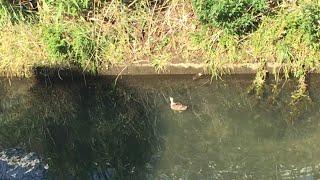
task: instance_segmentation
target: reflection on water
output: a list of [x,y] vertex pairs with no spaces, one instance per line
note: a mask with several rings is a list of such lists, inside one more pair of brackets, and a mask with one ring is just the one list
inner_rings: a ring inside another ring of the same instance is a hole
[[[270,80],[261,99],[246,93],[252,81],[251,76],[232,76],[212,81],[208,78],[193,80],[192,76],[132,76],[118,79],[115,86],[114,77],[96,77],[75,79],[43,78],[25,80],[13,79],[9,83],[7,79],[2,79],[0,86],[0,121],[0,146],[2,150],[19,145],[30,151],[39,153],[47,160],[49,167],[48,176],[58,179],[213,179],[277,179],[318,178],[320,169],[319,129],[320,123],[318,88],[319,81],[317,76],[310,76],[310,100],[290,105],[291,95],[295,88],[294,80],[278,83]],[[169,96],[189,106],[186,112],[174,113],[169,107]]]

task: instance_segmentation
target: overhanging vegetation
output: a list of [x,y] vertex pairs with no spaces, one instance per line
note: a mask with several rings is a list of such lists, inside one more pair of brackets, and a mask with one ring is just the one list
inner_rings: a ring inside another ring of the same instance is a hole
[[110,1],[76,0],[55,1],[51,0],[10,1],[2,0],[0,11],[0,72],[9,76],[14,75],[25,76],[30,75],[33,67],[38,66],[77,66],[85,71],[96,72],[102,66],[113,64],[152,64],[158,71],[165,70],[167,65],[171,63],[199,63],[209,65],[211,74],[216,76],[222,74],[221,67],[226,64],[235,63],[258,63],[262,65],[257,74],[257,81],[253,83],[259,88],[264,82],[265,63],[272,63],[282,64],[286,79],[290,74],[299,79],[301,92],[305,92],[305,78],[310,69],[315,71],[320,58],[320,4],[309,0],[297,0],[293,1],[283,0],[246,0],[234,1],[210,0],[206,1],[198,0],[176,0]]

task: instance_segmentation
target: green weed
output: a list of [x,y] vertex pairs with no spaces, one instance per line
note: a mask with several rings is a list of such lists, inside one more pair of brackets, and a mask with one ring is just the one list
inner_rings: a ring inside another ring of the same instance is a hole
[[95,51],[95,47],[94,37],[92,33],[90,28],[84,26],[74,25],[75,24],[68,26],[61,25],[54,27],[44,27],[43,38],[47,45],[50,57],[57,60],[61,63],[65,63],[84,68],[91,64],[89,63],[94,63]]
[[38,20],[37,15],[36,17],[35,12],[28,9],[22,6],[23,7],[18,7],[8,3],[0,3],[0,28],[5,28],[6,25],[11,24],[19,24],[20,22],[33,23],[37,22]]
[[210,0],[206,1],[198,0],[192,0],[200,20],[202,22],[207,25],[214,27],[222,28],[227,31],[231,33],[241,35],[252,31],[257,29],[260,19],[263,14],[266,10],[267,6],[266,2],[263,0],[231,0],[227,1],[219,0]]
[[267,72],[265,68],[265,62],[262,62],[260,65],[260,66],[257,71],[256,76],[252,84],[249,88],[248,93],[253,93],[254,95],[260,99],[261,99],[264,91],[265,82],[267,77]]
[[[31,57],[30,63],[21,60],[29,66],[38,60],[37,64],[44,62],[73,65],[86,70],[98,69],[101,64],[111,64],[121,63],[125,64],[142,62],[154,65],[157,70],[164,70],[169,63],[178,63],[191,62],[209,65],[209,72],[216,78],[228,72],[223,68],[225,64],[242,63],[271,63],[280,64],[281,70],[275,73],[284,73],[286,79],[292,75],[298,79],[305,77],[311,70],[315,70],[320,58],[319,52],[319,21],[319,5],[306,0],[302,0],[297,3],[293,1],[270,0],[272,1],[256,0],[225,1],[215,0],[205,1],[195,0],[191,1],[183,0],[153,1],[106,1],[100,2],[85,0],[70,0],[64,1],[40,0],[37,9],[6,3],[1,4],[0,13],[0,24],[2,37],[8,35],[21,36],[22,40],[29,40],[26,44],[20,43],[17,38],[4,38],[7,42],[2,41],[1,49],[10,44],[12,48],[20,48],[25,54],[28,48],[37,50],[35,57]],[[254,83],[259,90],[264,81],[265,73],[261,68]],[[13,56],[2,55],[3,62],[9,63]],[[10,51],[19,51],[19,49],[11,49]],[[9,54],[9,49],[3,52]],[[22,59],[22,55],[16,59]],[[35,32],[34,39],[32,32]],[[32,48],[28,47],[32,43]]]

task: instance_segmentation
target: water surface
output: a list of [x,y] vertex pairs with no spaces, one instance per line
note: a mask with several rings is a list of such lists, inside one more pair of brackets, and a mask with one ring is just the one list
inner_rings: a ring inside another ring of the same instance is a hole
[[[294,79],[276,83],[273,78],[269,78],[264,92],[258,96],[247,93],[254,76],[226,76],[221,79],[211,81],[210,77],[194,80],[191,75],[168,76],[160,75],[158,76],[132,76],[114,77],[98,77],[56,78],[40,77],[33,79],[1,79],[0,90],[1,105],[0,110],[0,145],[2,149],[18,146],[22,146],[43,156],[49,164],[48,178],[53,177],[60,179],[215,179],[319,179],[320,146],[319,80],[315,75],[309,77],[309,85],[310,99],[293,104],[291,96],[297,85]],[[180,113],[173,112],[169,105],[169,96],[188,106],[187,111]]]

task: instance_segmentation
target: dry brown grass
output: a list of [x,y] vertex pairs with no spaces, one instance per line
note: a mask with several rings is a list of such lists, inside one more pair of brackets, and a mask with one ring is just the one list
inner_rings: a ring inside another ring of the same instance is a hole
[[[194,51],[200,51],[199,48],[194,46],[191,42],[191,35],[196,32],[198,24],[191,6],[191,2],[182,0],[176,1],[169,1],[168,4],[150,4],[143,2],[132,5],[135,7],[128,7],[118,2],[114,1],[100,9],[96,9],[100,13],[92,13],[95,15],[91,18],[97,26],[102,35],[108,37],[109,41],[107,41],[108,45],[103,49],[105,57],[113,63],[135,63],[133,62],[150,63],[161,67],[171,62],[201,62]],[[103,21],[107,16],[108,22]]]
[[2,75],[9,76],[28,76],[32,75],[32,68],[40,64],[48,64],[48,61],[44,46],[41,40],[41,33],[38,27],[22,23],[21,24],[15,25],[10,24],[5,28],[1,30],[0,37],[0,71]]
[[[298,78],[301,70],[305,65],[312,69],[316,58],[320,56],[318,52],[313,52],[304,42],[303,35],[300,31],[295,35],[290,35],[295,38],[286,37],[283,44],[275,43],[277,39],[283,38],[286,27],[286,13],[273,17],[262,18],[262,22],[257,31],[249,35],[242,37],[233,36],[218,28],[206,28],[199,23],[192,6],[191,0],[171,0],[164,3],[160,1],[152,1],[152,4],[147,1],[135,1],[130,4],[124,4],[119,1],[100,2],[95,4],[94,8],[87,12],[81,12],[79,16],[66,15],[66,7],[58,7],[53,5],[39,6],[39,12],[40,22],[30,25],[23,21],[15,25],[9,24],[1,30],[0,51],[0,71],[8,75],[14,74],[23,75],[29,74],[31,68],[36,64],[50,64],[60,62],[59,58],[55,59],[49,56],[49,42],[43,41],[43,29],[53,25],[57,27],[68,27],[63,34],[71,34],[67,31],[77,29],[88,29],[90,37],[86,38],[96,51],[90,59],[81,60],[80,64],[84,70],[89,62],[100,62],[98,64],[119,64],[142,63],[152,64],[159,70],[164,70],[169,63],[207,63],[211,68],[211,73],[217,75],[221,73],[221,67],[227,63],[269,62],[278,63],[289,63],[293,66],[289,66]],[[80,51],[87,48],[82,48],[82,41],[74,42],[66,35],[63,40],[75,46],[79,46]],[[297,5],[292,4],[289,12],[293,17],[301,13]],[[287,53],[285,48],[291,43],[294,51]],[[286,6],[282,11],[287,12]]]

